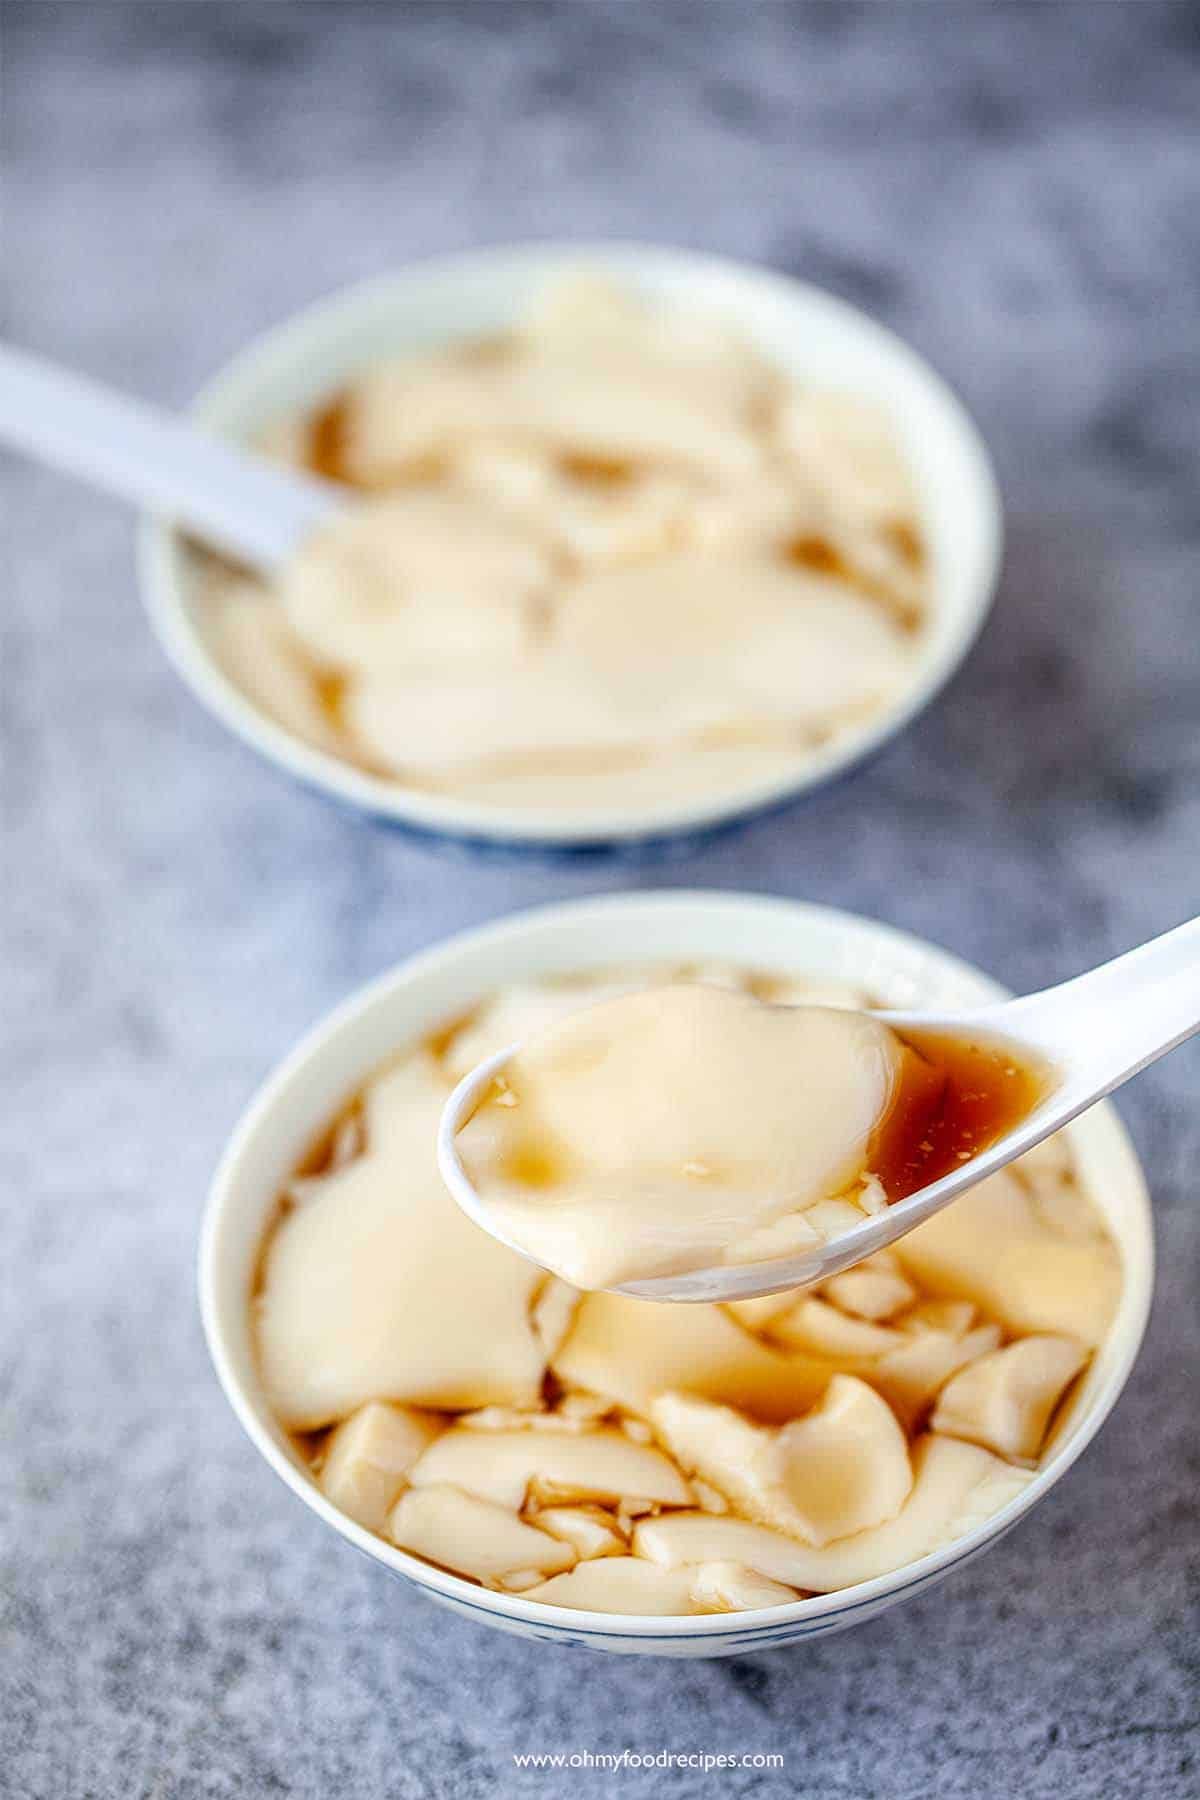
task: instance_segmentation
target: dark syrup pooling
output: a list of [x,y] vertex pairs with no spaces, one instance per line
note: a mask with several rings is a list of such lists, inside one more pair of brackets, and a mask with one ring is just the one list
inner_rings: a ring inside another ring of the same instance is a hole
[[982,1152],[1023,1121],[1045,1096],[1052,1082],[1048,1069],[1022,1059],[1012,1046],[981,1040],[960,1039],[931,1033],[906,1033],[901,1040],[905,1053],[897,1093],[872,1148],[868,1166],[878,1177],[891,1204],[938,1180]]

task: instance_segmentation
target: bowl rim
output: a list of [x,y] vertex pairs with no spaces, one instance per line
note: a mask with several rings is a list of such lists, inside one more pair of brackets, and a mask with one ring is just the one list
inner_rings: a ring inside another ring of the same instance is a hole
[[[909,685],[895,703],[858,729],[806,758],[797,771],[758,778],[719,798],[661,802],[630,813],[616,806],[573,815],[569,807],[508,807],[404,788],[303,743],[258,710],[221,670],[190,615],[185,542],[169,523],[147,515],[138,523],[138,583],[151,626],[170,662],[198,701],[244,743],[291,776],[342,803],[398,826],[468,842],[545,850],[594,849],[678,839],[721,829],[814,792],[869,760],[931,705],[959,669],[979,635],[992,605],[1002,556],[1003,514],[995,470],[979,430],[952,386],[904,339],[857,307],[812,283],[753,262],[664,244],[615,239],[520,241],[410,261],[398,270],[340,288],[250,339],[202,388],[187,411],[196,422],[223,435],[233,435],[229,415],[306,356],[318,362],[345,321],[370,316],[448,281],[540,279],[581,266],[609,269],[634,281],[648,270],[718,282],[838,324],[891,363],[939,412],[972,496],[976,551],[959,622],[940,645],[927,644]],[[257,411],[264,424],[269,414],[259,400]]]
[[[512,1625],[583,1638],[673,1641],[755,1633],[806,1620],[835,1620],[924,1586],[998,1540],[1056,1484],[1090,1444],[1120,1397],[1141,1346],[1155,1285],[1151,1204],[1140,1159],[1111,1103],[1104,1101],[1084,1116],[1083,1129],[1103,1134],[1120,1159],[1144,1234],[1140,1290],[1135,1290],[1129,1257],[1124,1255],[1123,1338],[1110,1327],[1108,1374],[1079,1425],[1028,1485],[1003,1507],[952,1543],[867,1582],[748,1613],[671,1617],[610,1613],[560,1607],[493,1592],[390,1545],[339,1511],[278,1445],[259,1419],[248,1388],[236,1370],[219,1295],[225,1228],[237,1204],[233,1190],[242,1162],[299,1077],[357,1031],[397,993],[435,979],[465,957],[495,953],[499,972],[504,949],[540,928],[567,926],[582,930],[619,914],[676,917],[717,907],[745,910],[747,918],[788,915],[796,924],[838,930],[854,941],[972,984],[982,999],[1008,997],[1008,991],[962,959],[913,934],[843,909],[756,893],[714,889],[666,889],[648,893],[633,890],[525,908],[455,934],[409,956],[350,994],[312,1027],[259,1087],[242,1113],[216,1171],[204,1211],[198,1254],[198,1289],[204,1335],[221,1387],[244,1431],[278,1477],[337,1534],[392,1572],[458,1605]],[[312,1120],[314,1136],[324,1121]]]

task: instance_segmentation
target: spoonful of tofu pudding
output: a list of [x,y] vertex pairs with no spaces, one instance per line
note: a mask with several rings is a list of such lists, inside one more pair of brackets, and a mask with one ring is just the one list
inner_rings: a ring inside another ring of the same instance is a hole
[[745,993],[696,984],[657,987],[588,1007],[479,1065],[452,1092],[442,1116],[437,1154],[443,1178],[461,1208],[488,1233],[576,1286],[671,1301],[732,1301],[822,1281],[895,1241],[970,1187],[1025,1152],[1200,1028],[1200,921],[1193,921],[1112,962],[1042,993],[957,1014],[860,1012],[832,1007],[770,1005]]

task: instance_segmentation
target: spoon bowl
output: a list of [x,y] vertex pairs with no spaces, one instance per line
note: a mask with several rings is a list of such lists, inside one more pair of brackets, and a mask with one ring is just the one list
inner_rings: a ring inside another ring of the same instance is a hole
[[[819,1283],[893,1243],[981,1181],[1030,1150],[1152,1062],[1200,1029],[1200,920],[1193,920],[1129,953],[1058,986],[1016,1000],[945,1014],[881,1011],[871,1015],[904,1037],[911,1033],[993,1045],[1047,1071],[1045,1091],[1030,1111],[1014,1126],[957,1168],[824,1243],[766,1261],[721,1264],[616,1284],[612,1291],[647,1300],[700,1303],[737,1301]],[[443,1179],[457,1203],[477,1225],[532,1261],[531,1252],[500,1229],[469,1178],[458,1151],[456,1136],[520,1046],[512,1045],[473,1069],[450,1094],[440,1121],[437,1156]]]

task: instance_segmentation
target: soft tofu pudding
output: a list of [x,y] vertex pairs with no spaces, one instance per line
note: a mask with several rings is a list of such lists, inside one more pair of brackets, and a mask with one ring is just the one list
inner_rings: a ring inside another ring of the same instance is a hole
[[408,787],[507,806],[624,807],[711,795],[791,769],[900,699],[915,677],[929,588],[911,476],[882,415],[858,398],[798,386],[715,317],[649,306],[599,280],[578,277],[553,286],[531,316],[502,338],[453,344],[371,368],[314,414],[281,423],[263,448],[355,489],[357,500],[269,585],[209,560],[204,629],[224,672],[255,706],[306,744]]
[[909,1044],[871,1015],[844,1008],[772,1005],[749,995],[700,984],[675,984],[614,999],[558,1021],[517,1049],[458,1134],[457,1147],[466,1173],[501,1236],[571,1283],[589,1290],[736,1262],[767,1260],[818,1243],[827,1232],[805,1218],[810,1209],[844,1200],[870,1211],[903,1197],[975,1154],[1028,1112],[1041,1093],[1037,1078],[1004,1051],[934,1040]]
[[[671,1306],[573,1287],[499,1244],[466,1219],[439,1181],[435,1149],[438,1118],[453,1084],[486,1057],[595,1005],[677,982],[725,1012],[757,1000],[816,1003],[839,1061],[885,1085],[895,1077],[895,1048],[852,1022],[829,1025],[825,1009],[868,1006],[872,996],[822,990],[733,968],[650,968],[505,989],[388,1064],[340,1111],[289,1184],[265,1240],[252,1307],[261,1381],[275,1414],[326,1497],[352,1519],[403,1549],[487,1587],[555,1605],[640,1615],[717,1613],[771,1606],[883,1575],[961,1536],[1021,1491],[1062,1425],[1076,1381],[1107,1333],[1122,1283],[1118,1255],[1075,1177],[1066,1143],[1052,1139],[880,1254],[813,1289],[725,1305]],[[834,1234],[872,1203],[861,1184],[804,1212],[811,1229]],[[850,1138],[824,1139],[831,1181],[859,1155]]]
[[[796,1240],[778,1224],[862,1184],[870,1149],[899,1085],[902,1047],[887,1027],[846,1008],[774,1008],[751,996],[697,983],[651,989],[574,1013],[520,1047],[457,1137],[463,1167],[501,1234],[576,1286],[593,1289],[754,1255],[762,1234]],[[800,1225],[800,1241],[815,1241],[815,1233]]]

